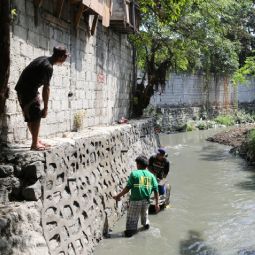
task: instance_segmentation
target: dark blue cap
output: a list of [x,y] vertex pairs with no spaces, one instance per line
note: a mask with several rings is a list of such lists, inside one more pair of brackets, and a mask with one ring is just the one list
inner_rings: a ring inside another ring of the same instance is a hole
[[166,153],[165,149],[161,148],[159,148],[158,151],[158,153],[164,155]]

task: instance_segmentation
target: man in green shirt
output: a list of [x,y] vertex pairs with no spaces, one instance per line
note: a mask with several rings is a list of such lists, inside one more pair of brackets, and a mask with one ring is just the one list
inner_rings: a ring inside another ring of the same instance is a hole
[[120,201],[120,198],[131,190],[130,201],[127,217],[125,236],[130,237],[137,232],[137,227],[140,214],[141,216],[141,223],[145,229],[149,229],[150,225],[149,226],[148,211],[150,197],[153,190],[156,203],[155,204],[155,209],[157,213],[160,210],[158,201],[159,199],[158,189],[158,185],[157,181],[155,177],[151,172],[147,170],[148,162],[147,158],[143,156],[136,157],[137,170],[132,171],[127,183],[126,187],[117,195],[113,197],[116,201]]

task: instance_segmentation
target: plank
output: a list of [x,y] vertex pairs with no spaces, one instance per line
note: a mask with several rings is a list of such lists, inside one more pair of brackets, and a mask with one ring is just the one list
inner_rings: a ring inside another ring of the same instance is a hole
[[97,13],[95,16],[94,14],[94,17],[91,28],[91,35],[94,35],[95,31],[99,16]]
[[76,14],[74,24],[75,28],[77,29],[79,25],[81,17],[85,9],[85,6],[81,3],[80,2],[79,9]]
[[57,14],[56,15],[59,19],[61,16],[64,4],[64,1],[66,0],[58,0],[57,3]]

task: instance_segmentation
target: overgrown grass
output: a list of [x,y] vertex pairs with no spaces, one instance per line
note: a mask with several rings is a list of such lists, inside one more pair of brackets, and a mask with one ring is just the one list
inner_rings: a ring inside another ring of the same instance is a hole
[[230,126],[235,124],[235,120],[234,116],[230,115],[218,115],[220,116],[216,117],[216,120],[215,118],[216,123],[227,126]]
[[192,131],[196,129],[195,124],[194,122],[188,122],[185,124],[184,125],[182,128],[182,130],[188,132]]
[[245,111],[240,110],[231,115],[220,115],[215,119],[216,123],[227,126],[229,126],[236,124],[234,123],[238,124],[253,123],[255,120],[255,115],[250,113],[246,113]]
[[208,129],[208,126],[206,121],[200,120],[196,125],[196,126],[199,130],[203,130]]
[[235,122],[239,124],[246,123],[253,123],[255,120],[255,116],[254,114],[246,113],[246,112],[242,110],[238,110],[240,111],[235,112],[234,119],[235,117]]
[[251,129],[248,134],[247,139],[248,149],[254,152],[255,152],[255,129]]

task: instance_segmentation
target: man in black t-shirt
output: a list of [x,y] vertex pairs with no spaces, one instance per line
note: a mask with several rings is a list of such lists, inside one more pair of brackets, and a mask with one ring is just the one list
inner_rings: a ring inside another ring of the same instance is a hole
[[[64,63],[68,55],[67,50],[62,47],[54,47],[53,51],[53,55],[49,57],[42,56],[37,58],[30,63],[23,71],[20,76],[15,88],[17,92],[19,102],[24,116],[25,122],[27,122],[28,127],[31,134],[32,138],[31,150],[45,150],[46,146],[38,137],[39,133],[40,125],[41,118],[45,118],[47,116],[48,108],[48,104],[50,92],[50,82],[53,72],[53,65],[58,64]],[[44,106],[41,111],[40,104],[40,98],[38,89],[43,85],[42,92],[42,98]]]
[[168,175],[170,168],[170,164],[166,157],[166,152],[163,148],[159,148],[156,155],[151,156],[149,159],[149,164],[148,168],[156,177],[159,183],[159,191],[160,195],[164,194],[165,193],[165,189],[164,186],[166,185],[160,185],[160,181],[164,179]]

